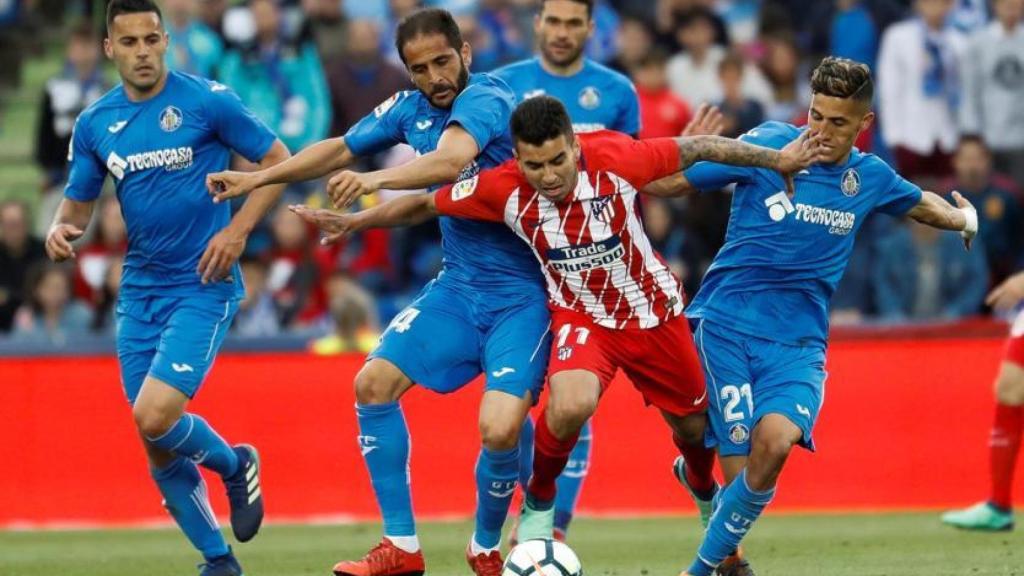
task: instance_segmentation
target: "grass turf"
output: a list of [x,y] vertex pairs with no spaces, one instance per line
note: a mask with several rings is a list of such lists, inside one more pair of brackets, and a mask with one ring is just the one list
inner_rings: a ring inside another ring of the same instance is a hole
[[[765,516],[744,545],[759,576],[855,576],[1024,575],[1024,536],[1018,533],[981,534],[958,531],[940,525],[937,513],[888,515],[815,515]],[[7,576],[122,576],[143,574],[150,576],[196,574],[193,564],[199,560],[181,535],[171,529],[80,531],[0,532],[0,574]],[[696,518],[581,520],[573,525],[570,543],[578,553],[589,576],[675,575],[691,560],[700,536]],[[340,559],[360,557],[380,536],[375,523],[337,526],[268,526],[252,543],[234,546],[249,576],[329,575],[331,566]],[[422,523],[419,535],[427,553],[428,575],[467,575],[463,552],[472,527],[468,522]]]

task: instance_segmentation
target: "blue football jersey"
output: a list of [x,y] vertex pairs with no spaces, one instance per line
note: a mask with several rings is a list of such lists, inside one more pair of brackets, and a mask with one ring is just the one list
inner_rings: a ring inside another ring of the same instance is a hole
[[[688,180],[699,190],[714,190],[736,182],[725,244],[716,256],[687,312],[688,317],[706,319],[744,333],[792,345],[826,344],[828,329],[829,301],[852,253],[856,232],[873,211],[902,216],[921,201],[922,190],[898,175],[878,157],[854,149],[845,165],[819,164],[797,174],[795,197],[788,199],[782,177],[771,170],[730,166],[713,163],[698,163],[684,172]],[[801,129],[785,123],[768,122],[740,137],[746,142],[779,149],[800,135]]]
[[576,132],[589,132],[607,129],[633,135],[639,134],[640,126],[639,101],[634,87],[628,78],[617,72],[585,57],[583,68],[573,76],[567,77],[553,75],[544,70],[538,57],[527,60],[510,64],[495,71],[495,75],[503,79],[513,90],[518,101],[541,95],[549,95],[561,101],[566,107]]
[[[211,238],[229,223],[231,215],[228,204],[214,204],[204,185],[207,174],[228,169],[232,149],[253,162],[261,161],[277,137],[245,108],[237,96],[224,85],[178,72],[170,72],[164,90],[144,102],[131,102],[119,85],[83,112],[76,122],[69,153],[70,173],[64,196],[83,203],[97,199],[107,172],[113,178],[127,230],[128,245],[120,293],[129,298],[152,294],[195,290],[202,285],[197,265]],[[230,278],[209,288],[239,297],[244,294],[237,263]]]
[[[459,181],[475,177],[480,170],[496,166],[512,158],[512,144],[509,128],[510,117],[515,103],[513,94],[504,82],[488,74],[471,74],[467,87],[455,99],[450,110],[435,108],[422,93],[416,90],[399,92],[384,102],[350,129],[344,138],[349,149],[358,156],[374,154],[399,143],[407,143],[420,155],[434,151],[443,132],[451,125],[459,125],[474,138],[480,151],[478,157],[459,174]],[[504,225],[496,223],[440,217],[445,273],[454,279],[477,286],[507,287],[518,291],[526,282],[535,290],[543,290],[539,268],[528,246]]]

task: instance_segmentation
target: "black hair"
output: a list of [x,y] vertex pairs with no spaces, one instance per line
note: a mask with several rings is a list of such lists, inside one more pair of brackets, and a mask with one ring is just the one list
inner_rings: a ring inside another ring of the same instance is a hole
[[870,68],[865,64],[853,60],[830,56],[822,60],[812,73],[811,86],[813,93],[844,99],[853,99],[859,102],[870,104],[873,98],[874,87]]
[[571,141],[573,137],[573,129],[571,120],[565,106],[557,99],[550,96],[543,95],[527,99],[516,107],[511,118],[511,132],[516,143],[522,142],[535,146],[539,146],[564,134]]
[[[589,20],[593,17],[594,4],[594,0],[569,0],[577,3],[585,5],[587,9],[587,14]],[[541,0],[541,10],[543,11],[544,6],[549,0]]]
[[966,134],[961,137],[958,143],[958,149],[968,144],[974,144],[980,146],[987,154],[991,154],[989,146],[981,136],[977,134]]
[[107,5],[106,14],[106,21],[108,32],[116,16],[125,14],[145,13],[152,12],[157,14],[162,23],[162,14],[158,5],[152,0],[110,0]]
[[716,21],[714,13],[708,8],[701,6],[680,10],[674,12],[674,27],[677,31],[690,26],[701,21],[706,22],[712,29],[716,29]]
[[443,35],[454,50],[460,51],[464,43],[461,31],[450,12],[442,9],[430,8],[415,11],[401,20],[396,31],[395,46],[402,61],[406,62],[403,49],[406,43],[419,36],[423,35],[438,34]]

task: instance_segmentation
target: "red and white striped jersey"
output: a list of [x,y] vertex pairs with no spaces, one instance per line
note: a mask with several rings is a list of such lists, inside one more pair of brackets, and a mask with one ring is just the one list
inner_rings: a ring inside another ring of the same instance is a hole
[[680,283],[652,247],[636,209],[638,189],[679,170],[679,148],[673,139],[636,140],[616,132],[605,131],[577,135],[582,150],[577,187],[558,204],[547,200],[530,186],[513,160],[437,192],[435,200],[440,215],[504,222],[531,246],[544,271],[552,305],[585,313],[599,325],[614,329],[654,327],[668,319],[682,314],[684,302]]

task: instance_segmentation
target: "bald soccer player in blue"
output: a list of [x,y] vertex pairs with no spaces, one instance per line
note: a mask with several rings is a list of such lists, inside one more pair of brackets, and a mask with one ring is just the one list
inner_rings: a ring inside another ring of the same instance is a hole
[[231,506],[231,524],[237,540],[244,542],[255,536],[264,515],[257,452],[249,445],[230,446],[203,418],[185,410],[211,368],[244,293],[237,260],[254,225],[278,199],[282,187],[261,188],[255,192],[233,218],[227,205],[215,205],[205,190],[206,173],[227,168],[233,151],[262,166],[275,165],[288,157],[287,149],[226,86],[197,77],[168,71],[163,63],[169,40],[158,6],[150,0],[112,0],[107,7],[106,54],[115,64],[123,82],[83,112],[76,122],[69,153],[70,176],[46,243],[48,255],[57,262],[76,256],[72,243],[86,230],[107,174],[112,177],[127,229],[128,244],[117,306],[117,350],[122,384],[146,451],[154,479],[174,520],[204,558],[201,576],[240,576],[243,571],[221,534],[197,465],[216,472],[224,481]]
[[[416,532],[410,493],[408,429],[398,399],[415,385],[443,394],[457,391],[483,372],[487,380],[478,420],[483,445],[476,466],[477,506],[475,530],[467,548],[467,560],[475,575],[500,575],[499,537],[519,475],[519,433],[527,413],[542,389],[549,346],[547,296],[540,272],[528,247],[503,225],[442,217],[444,269],[391,323],[355,380],[356,412],[360,430],[359,441],[383,518],[385,538],[361,560],[340,562],[333,568],[336,575],[385,576],[422,574],[426,567]],[[382,189],[419,189],[475,178],[480,169],[496,166],[513,157],[509,122],[516,98],[505,82],[489,74],[469,74],[472,52],[449,13],[429,8],[411,14],[397,26],[396,45],[417,90],[396,93],[350,129],[344,137],[319,142],[274,168],[249,174],[230,172],[210,175],[208,185],[217,200],[240,195],[267,184],[313,180],[349,166],[357,157],[375,154],[401,142],[415,149],[419,157],[404,165],[371,173],[341,172],[330,179],[327,190],[336,209],[346,207],[360,196]]]

